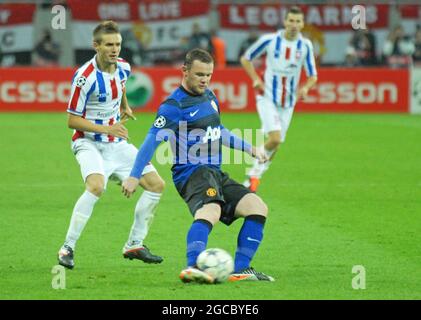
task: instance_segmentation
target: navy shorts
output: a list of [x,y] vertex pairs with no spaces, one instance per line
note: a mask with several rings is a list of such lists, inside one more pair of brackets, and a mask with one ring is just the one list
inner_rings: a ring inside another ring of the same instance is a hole
[[221,214],[220,221],[228,226],[236,219],[234,216],[237,203],[247,194],[252,192],[247,188],[230,178],[228,174],[217,169],[207,166],[202,166],[195,171],[193,173],[184,185],[178,192],[187,204],[192,215],[194,216],[197,210],[201,208],[204,205],[210,203],[219,203],[221,206]]

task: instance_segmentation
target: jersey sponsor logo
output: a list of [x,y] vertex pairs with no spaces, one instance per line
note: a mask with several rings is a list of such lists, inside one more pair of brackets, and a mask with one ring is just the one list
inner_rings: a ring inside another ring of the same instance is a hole
[[76,86],[79,87],[83,87],[87,81],[86,77],[84,76],[79,77],[76,81]]
[[218,127],[213,128],[210,126],[208,126],[205,135],[202,140],[203,143],[207,143],[210,139],[210,141],[214,141],[220,139],[221,135],[221,129]]
[[165,117],[161,115],[162,116],[160,116],[155,120],[154,125],[157,128],[163,128],[166,124],[166,119]]
[[96,113],[97,118],[103,118],[101,119],[112,118],[117,117],[119,110],[119,102],[118,102],[113,106],[111,111],[107,112],[100,111]]
[[199,109],[195,110],[197,111],[191,112],[190,113],[190,117],[193,117],[198,113]]
[[217,193],[216,189],[212,188],[208,188],[206,192],[207,196],[211,197],[215,197]]
[[100,93],[95,96],[99,99],[102,98],[104,98],[102,99],[107,98],[108,95],[109,97],[109,93]]

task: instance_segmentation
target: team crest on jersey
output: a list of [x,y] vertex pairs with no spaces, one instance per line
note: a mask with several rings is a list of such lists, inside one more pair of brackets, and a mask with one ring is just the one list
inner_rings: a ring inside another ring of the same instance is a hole
[[214,100],[211,100],[211,105],[216,112],[218,112],[218,107]]
[[163,128],[166,124],[166,119],[165,117],[161,115],[162,116],[160,116],[155,120],[154,125],[157,128]]
[[87,80],[85,76],[82,76],[78,78],[76,82],[76,86],[79,87],[83,87],[85,84]]
[[217,193],[216,189],[212,188],[208,188],[206,192],[207,196],[211,197],[215,197]]
[[302,55],[302,54],[301,50],[296,50],[295,56],[296,60],[300,60]]

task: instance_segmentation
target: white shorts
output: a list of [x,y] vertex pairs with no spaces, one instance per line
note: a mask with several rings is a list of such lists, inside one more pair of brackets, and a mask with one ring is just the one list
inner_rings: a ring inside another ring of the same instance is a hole
[[[98,142],[84,138],[80,138],[70,144],[72,149],[80,166],[82,176],[85,183],[87,177],[92,174],[100,174],[104,176],[105,181],[104,186],[106,186],[108,179],[122,181],[129,177],[130,173],[135,161],[138,151],[134,145],[128,143],[124,140],[117,143]],[[153,165],[150,162],[143,170],[142,175],[156,171]]]
[[261,95],[256,96],[257,109],[262,125],[262,129],[265,134],[274,131],[281,131],[281,142],[285,141],[287,132],[291,121],[294,110],[294,108],[283,108],[279,107],[277,108],[271,100]]

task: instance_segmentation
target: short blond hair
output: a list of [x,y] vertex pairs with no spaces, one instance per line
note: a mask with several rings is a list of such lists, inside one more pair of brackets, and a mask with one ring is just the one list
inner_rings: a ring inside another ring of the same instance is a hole
[[95,28],[93,32],[93,38],[94,42],[99,43],[97,44],[101,43],[103,34],[120,34],[119,26],[116,22],[109,20],[101,22],[99,25],[98,24]]

